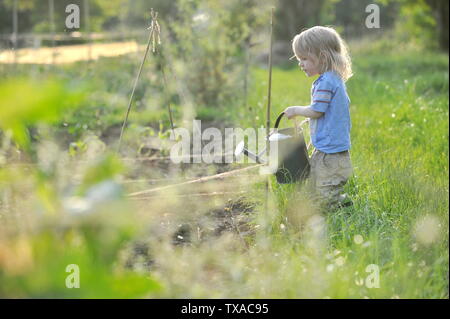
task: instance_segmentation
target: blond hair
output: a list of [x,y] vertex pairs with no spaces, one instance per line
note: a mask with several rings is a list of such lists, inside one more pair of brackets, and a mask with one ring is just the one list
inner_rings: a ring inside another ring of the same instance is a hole
[[305,30],[295,36],[292,43],[292,47],[294,52],[297,57],[302,56],[312,56],[318,60],[320,73],[323,73],[327,71],[334,71],[345,81],[350,78],[353,74],[352,72],[351,61],[346,44],[337,32],[331,27],[316,26]]

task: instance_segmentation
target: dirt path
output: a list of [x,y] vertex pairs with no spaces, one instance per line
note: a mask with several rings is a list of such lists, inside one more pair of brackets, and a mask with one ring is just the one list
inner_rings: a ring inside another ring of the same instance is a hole
[[[35,49],[31,48],[21,49],[17,50],[17,63],[26,64],[52,64],[53,53],[55,53],[54,64],[59,64],[72,63],[78,61],[84,61],[89,59],[89,45],[85,44],[81,45],[59,46],[55,48],[46,47]],[[138,51],[140,49],[145,47],[143,46],[139,46],[137,42],[133,41],[127,42],[97,43],[91,45],[91,57],[95,60],[102,56],[108,57],[111,56],[116,56]],[[14,63],[14,52],[11,50],[0,52],[0,63]]]

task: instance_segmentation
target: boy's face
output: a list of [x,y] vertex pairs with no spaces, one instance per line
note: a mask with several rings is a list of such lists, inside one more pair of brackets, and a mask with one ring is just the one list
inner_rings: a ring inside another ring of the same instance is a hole
[[319,74],[319,65],[318,60],[311,56],[301,55],[296,55],[296,57],[299,62],[299,66],[306,74],[309,77]]

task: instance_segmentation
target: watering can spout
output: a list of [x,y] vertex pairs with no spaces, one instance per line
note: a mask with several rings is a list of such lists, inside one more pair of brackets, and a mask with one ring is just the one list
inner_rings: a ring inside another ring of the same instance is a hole
[[[244,141],[240,141],[235,150],[235,156],[237,157],[243,154],[257,162],[267,165],[268,170],[276,175],[277,182],[281,184],[292,183],[307,178],[310,170],[308,151],[302,132],[298,132],[298,127],[278,129],[281,118],[285,115],[283,111],[277,118],[274,129],[266,138],[270,151],[270,155],[265,149],[258,154],[253,153],[245,148]],[[264,160],[260,157],[266,152],[266,159]]]
[[235,151],[234,153],[236,157],[241,156],[239,155],[243,154],[258,163],[263,164],[268,164],[262,159],[261,159],[260,155],[255,154],[247,149],[245,148],[244,141],[241,141],[236,147]]

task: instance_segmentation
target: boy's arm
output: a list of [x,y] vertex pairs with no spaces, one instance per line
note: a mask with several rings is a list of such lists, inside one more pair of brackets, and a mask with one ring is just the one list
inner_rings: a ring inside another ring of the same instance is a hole
[[320,118],[325,113],[329,106],[338,87],[331,79],[325,78],[317,82],[317,83],[313,90],[312,101],[310,105],[306,106],[291,106],[285,109],[285,114],[289,119],[299,115],[301,116],[308,117],[314,119]]
[[290,119],[296,116],[301,116],[316,119],[321,117],[324,113],[315,111],[309,106],[289,106],[291,107],[287,107],[284,111],[285,115]]

